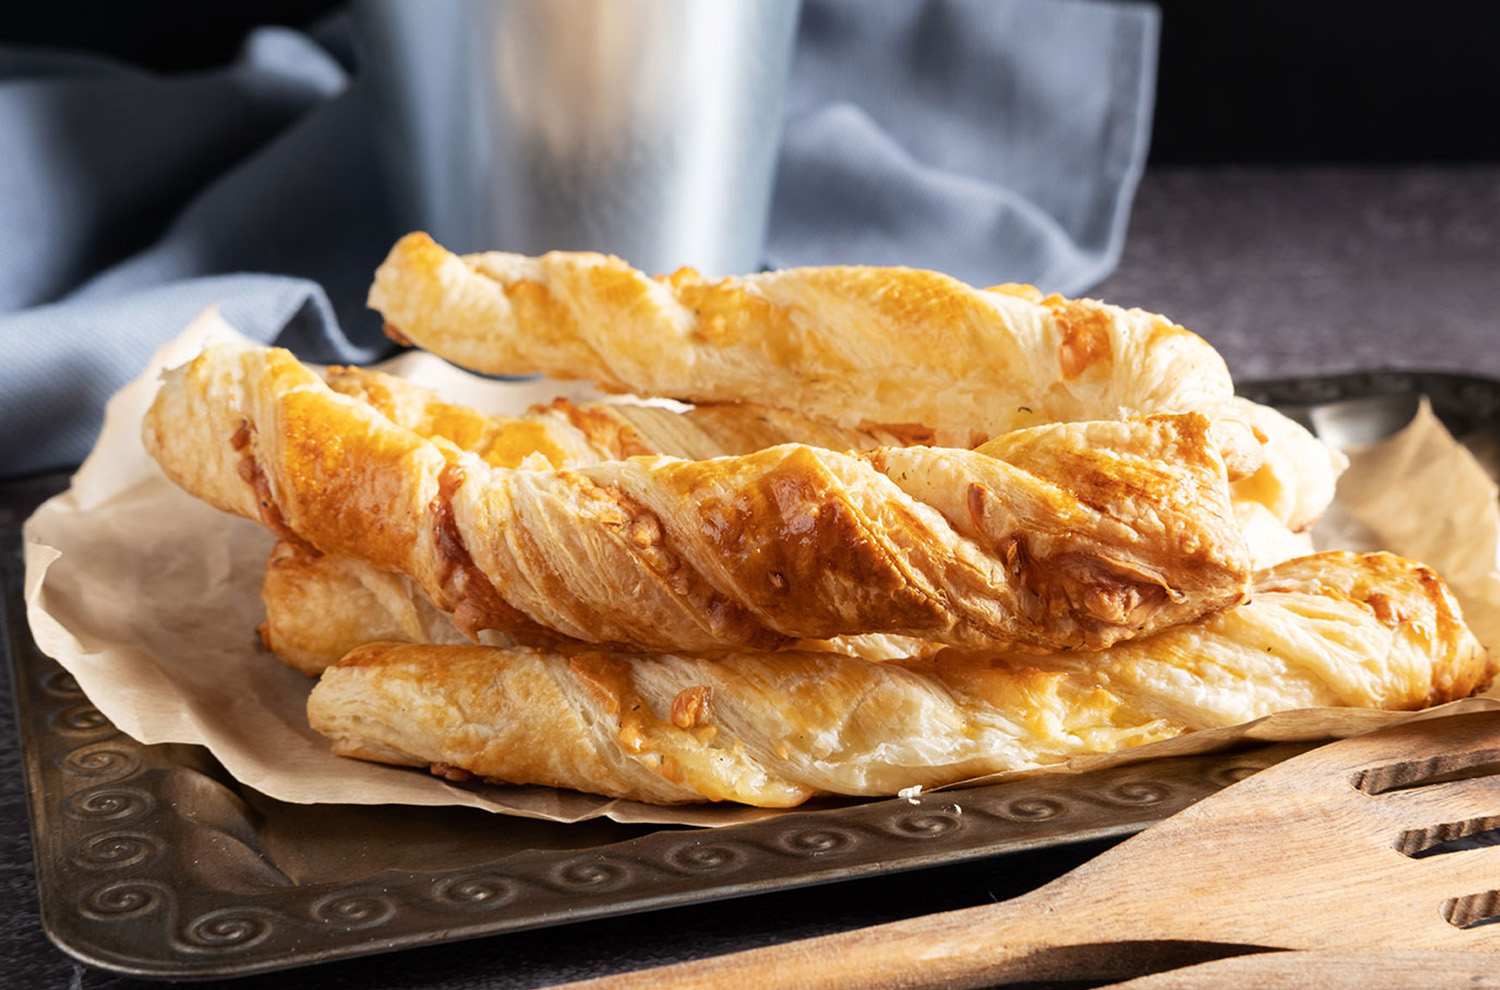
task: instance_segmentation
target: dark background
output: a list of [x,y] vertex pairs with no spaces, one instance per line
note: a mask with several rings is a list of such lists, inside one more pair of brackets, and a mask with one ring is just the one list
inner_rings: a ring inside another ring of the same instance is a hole
[[[1492,0],[1161,0],[1163,26],[1156,120],[1151,159],[1152,164],[1500,161],[1500,4]],[[345,6],[338,0],[139,0],[129,2],[11,4],[0,22],[0,41],[100,50],[161,71],[182,71],[219,64],[232,57],[245,31],[255,24],[275,23],[306,27]]]

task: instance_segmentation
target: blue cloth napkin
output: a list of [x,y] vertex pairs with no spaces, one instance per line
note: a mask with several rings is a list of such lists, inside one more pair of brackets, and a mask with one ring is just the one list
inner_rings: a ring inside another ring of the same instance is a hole
[[1012,280],[1075,296],[1106,277],[1118,262],[1132,198],[1146,159],[1154,95],[1159,12],[1149,5],[1047,0],[896,2],[809,2],[804,9],[788,96],[787,119],[768,239],[769,266],[850,263],[911,266],[941,270],[980,287]]
[[[0,478],[76,464],[93,442],[108,394],[144,367],[151,353],[212,302],[241,331],[315,361],[369,362],[391,349],[363,301],[372,272],[400,231],[388,209],[362,90],[348,53],[348,25],[337,19],[311,35],[278,28],[254,31],[235,63],[211,72],[161,76],[90,55],[0,47],[0,409]],[[806,0],[790,87],[766,259],[771,267],[836,263],[900,264],[944,270],[977,284],[1020,280],[1075,295],[1106,275],[1116,262],[1148,142],[1158,18],[1150,5],[1080,0]]]

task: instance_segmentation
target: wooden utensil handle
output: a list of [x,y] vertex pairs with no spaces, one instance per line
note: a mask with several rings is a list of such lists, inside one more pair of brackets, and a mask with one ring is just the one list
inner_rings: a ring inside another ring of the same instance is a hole
[[1330,951],[1275,951],[1216,961],[1155,974],[1114,986],[1111,990],[1223,990],[1246,987],[1277,987],[1286,990],[1424,990],[1434,987],[1492,987],[1500,985],[1500,958],[1489,952],[1454,952],[1424,951],[1343,953]]
[[844,933],[570,984],[576,990],[818,990],[954,990],[1011,982],[1087,978],[1123,978],[1225,954],[1222,948],[1175,943],[1114,941],[1103,920],[1072,912],[1061,915],[1030,895],[1003,903],[920,917]]
[[964,921],[965,912],[950,912],[890,924],[589,981],[576,985],[579,990],[744,990],[778,988],[790,990],[843,990],[847,988],[951,988],[983,986],[996,981],[996,972],[1004,973],[1002,953],[976,952],[972,929]]

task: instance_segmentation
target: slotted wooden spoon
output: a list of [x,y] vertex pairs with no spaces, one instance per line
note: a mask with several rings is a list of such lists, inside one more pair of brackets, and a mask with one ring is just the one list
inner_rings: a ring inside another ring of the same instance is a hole
[[1257,774],[1185,810],[1037,890],[1006,902],[927,916],[826,937],[589,981],[577,987],[640,988],[956,988],[1035,980],[1119,979],[1194,961],[1268,949],[1500,951],[1500,907],[1500,847],[1449,850],[1453,842],[1500,826],[1500,759],[1500,711],[1483,711],[1409,722],[1321,747]]

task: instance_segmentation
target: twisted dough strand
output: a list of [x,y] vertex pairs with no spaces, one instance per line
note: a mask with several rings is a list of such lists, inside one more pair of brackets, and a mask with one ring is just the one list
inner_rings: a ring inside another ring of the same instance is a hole
[[1251,603],[1090,655],[987,656],[947,649],[929,658],[874,663],[830,653],[735,654],[713,660],[676,655],[630,656],[600,652],[383,644],[364,647],[327,671],[309,699],[310,722],[344,755],[408,765],[446,764],[480,776],[519,783],[542,783],[655,802],[723,800],[787,807],[820,793],[878,795],[1106,752],[1190,731],[1232,725],[1285,709],[1331,706],[1412,709],[1467,696],[1494,676],[1493,662],[1463,623],[1454,599],[1428,568],[1384,554],[1328,553],[1288,562],[1258,574]]
[[1261,502],[1293,531],[1308,527],[1328,505],[1345,460],[1297,424],[1266,408],[1232,398],[1233,386],[1223,361],[1207,342],[1161,317],[1087,300],[1068,300],[1016,285],[979,290],[934,272],[860,267],[796,269],[711,282],[686,269],[665,280],[648,278],[614,257],[559,251],[537,258],[495,253],[456,257],[419,232],[400,240],[376,275],[369,302],[384,314],[392,334],[477,371],[591,378],[609,389],[702,402],[750,402],[849,427],[877,424],[909,441],[970,448],[1002,432],[1048,423],[1123,418],[1154,413],[1198,411],[1216,420],[1237,420],[1261,434],[1265,450],[1225,451],[1236,484],[1236,496]]
[[1229,506],[1223,466],[1200,415],[1052,426],[1000,438],[982,452],[911,447],[850,456],[793,444],[711,462],[639,457],[572,471],[503,470],[398,426],[360,401],[337,394],[283,350],[218,346],[168,376],[144,426],[146,444],[174,481],[221,508],[264,521],[280,535],[411,576],[467,632],[493,628],[659,650],[775,646],[792,639],[886,631],[960,645],[1014,644],[1032,650],[1095,648],[1237,603],[1245,592],[1248,564]]
[[1159,316],[1087,300],[1067,300],[1018,285],[979,290],[939,273],[899,268],[839,267],[794,269],[709,282],[688,268],[666,279],[651,279],[619,259],[596,254],[555,252],[536,258],[497,253],[458,257],[418,232],[399,240],[375,275],[368,303],[383,314],[392,335],[477,371],[591,379],[607,389],[700,402],[749,401],[788,407],[845,426],[926,427],[933,443],[969,447],[1004,432],[1046,423],[1123,418],[1163,412],[1205,411],[1230,400],[1234,390],[1223,360],[1204,340]]
[[[660,453],[691,459],[748,453],[785,442],[852,450],[901,445],[908,438],[835,427],[789,411],[743,404],[697,407],[682,412],[653,406],[595,403],[576,405],[560,399],[520,416],[496,416],[444,402],[428,389],[365,368],[333,368],[324,375],[331,389],[361,399],[396,423],[429,438],[446,440],[499,468],[544,462],[553,467],[577,467],[635,455]],[[261,629],[266,645],[284,662],[308,674],[316,674],[356,647],[377,640],[446,643],[464,643],[465,636],[406,578],[337,555],[312,555],[285,541],[273,549],[261,591],[267,618]],[[1236,513],[1257,567],[1310,550],[1258,506],[1238,501],[1241,482],[1232,485]],[[909,637],[878,636],[842,637],[825,645],[870,659],[900,657],[921,653],[926,645]],[[490,645],[512,645],[505,636],[486,631],[480,639]]]
[[[745,405],[699,407],[682,412],[658,407],[599,403],[576,404],[563,400],[519,416],[494,416],[443,401],[430,391],[395,377],[363,368],[330,368],[324,378],[333,391],[362,400],[394,422],[425,437],[447,441],[499,468],[541,463],[553,467],[578,467],[636,455],[660,453],[692,459],[747,453],[792,440],[837,449],[863,449],[899,442],[899,438],[818,423],[792,412]],[[270,556],[261,590],[267,616],[260,629],[265,644],[283,663],[314,676],[356,647],[379,640],[461,643],[467,639],[408,578],[341,555],[311,553],[294,542],[279,541]],[[487,630],[479,638],[490,645],[510,645],[507,637]]]

